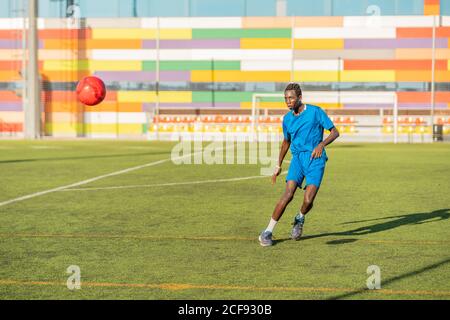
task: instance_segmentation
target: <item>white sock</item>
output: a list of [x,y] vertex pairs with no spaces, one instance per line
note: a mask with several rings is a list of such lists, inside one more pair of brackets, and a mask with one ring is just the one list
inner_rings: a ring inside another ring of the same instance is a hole
[[299,213],[297,215],[300,219],[304,218],[305,215],[303,213],[302,214],[300,210]]
[[269,231],[269,232],[273,233],[273,230],[275,226],[277,223],[277,221],[272,218],[271,219],[268,226],[265,231]]

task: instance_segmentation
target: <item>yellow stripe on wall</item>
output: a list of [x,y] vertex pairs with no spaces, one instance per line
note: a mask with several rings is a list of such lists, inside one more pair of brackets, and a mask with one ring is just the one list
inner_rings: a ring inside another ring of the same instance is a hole
[[142,70],[142,65],[141,61],[116,61],[82,60],[44,60],[43,70],[46,71],[138,71]]
[[90,123],[92,124],[86,124],[86,127],[85,132],[89,134],[90,133],[108,133],[115,134],[113,133],[126,134],[142,134],[142,124],[125,124],[121,123],[117,124],[94,124]]
[[[93,39],[156,39],[157,33],[156,29],[93,29],[92,34]],[[160,29],[160,39],[192,39],[192,29]]]
[[83,133],[83,124],[81,123],[46,123],[45,128],[47,134],[56,134],[60,133],[67,134],[79,134]]
[[[132,102],[137,103],[152,102],[156,102],[157,97],[155,92],[141,91],[119,91],[117,94],[117,98],[118,102]],[[188,91],[163,91],[159,93],[159,101],[163,103],[171,103],[169,102],[177,103],[192,102],[192,92]]]
[[46,71],[70,71],[85,70],[89,70],[89,61],[87,60],[45,60],[43,66],[43,70]]
[[436,71],[436,74],[435,81],[440,82],[450,82],[450,71]]
[[248,81],[259,82],[285,82],[290,80],[290,71],[236,71],[226,70],[222,71],[196,70],[191,71],[191,81],[196,82],[210,82],[214,81],[225,82],[237,82],[241,81],[244,82]]
[[140,61],[108,61],[92,60],[90,61],[89,62],[89,70],[92,71],[138,71],[142,70],[142,62]]
[[21,80],[22,78],[19,73],[19,71],[0,71],[0,82],[13,82]]
[[[192,30],[190,29],[164,29],[160,30],[160,39],[192,39]],[[155,34],[155,38],[156,40],[156,36]]]
[[342,39],[295,39],[294,42],[294,48],[297,49],[343,49],[344,47],[344,40]]
[[240,45],[241,49],[287,49],[291,48],[291,39],[281,38],[267,38],[263,39],[253,38],[242,38],[240,42]]
[[440,15],[440,7],[437,3],[437,5],[425,5],[424,8],[424,15]]
[[63,122],[59,123],[46,123],[46,132],[50,134],[77,134],[86,133],[90,134],[95,133],[108,133],[115,134],[113,133],[128,134],[142,134],[142,124],[88,124],[76,123]]

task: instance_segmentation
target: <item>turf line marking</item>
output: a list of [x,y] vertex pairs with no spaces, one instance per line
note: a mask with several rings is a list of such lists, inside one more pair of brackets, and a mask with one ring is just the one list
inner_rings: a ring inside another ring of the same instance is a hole
[[[83,185],[106,178],[130,172],[144,168],[153,166],[161,164],[170,161],[179,160],[184,158],[191,157],[199,153],[203,153],[204,150],[182,156],[173,158],[164,159],[142,165],[137,166],[103,175],[92,178],[75,183],[43,191],[38,192],[31,194],[8,200],[0,203],[0,207],[13,203],[26,200],[32,198],[63,190],[74,187],[77,187]],[[228,147],[224,148],[219,148],[215,150],[217,151],[227,149]]]
[[13,199],[2,202],[0,202],[0,207],[13,203],[21,201],[40,196],[54,192],[61,191],[68,188],[75,187],[83,185],[102,179],[122,174],[148,167],[158,165],[165,162],[169,161],[171,159],[165,159],[150,163],[126,169],[103,175],[92,178],[71,184],[43,191],[38,192]]
[[[82,188],[73,188],[61,190],[58,190],[62,192],[79,191],[88,191],[107,190],[118,189],[141,188],[159,187],[174,186],[184,185],[203,184],[208,183],[229,182],[247,180],[263,178],[270,178],[270,176],[264,176],[258,175],[260,176],[252,176],[233,178],[220,179],[210,180],[202,180],[186,182],[178,182],[157,184],[141,185],[119,186],[102,187]],[[287,171],[280,174],[283,175],[287,173]]]
[[[157,289],[172,291],[195,289],[226,290],[251,291],[287,292],[329,292],[333,293],[340,292],[353,292],[361,289],[355,288],[338,288],[316,287],[260,287],[250,286],[228,285],[201,285],[182,283],[141,284],[137,283],[133,284],[123,283],[86,282],[85,282],[81,282],[81,287],[100,287],[123,288],[134,288]],[[374,293],[392,295],[420,295],[443,296],[450,296],[450,291],[411,290],[391,290],[387,289],[371,290],[368,289],[360,293]],[[61,286],[66,287],[67,283],[52,281],[22,281],[3,279],[0,281],[0,285],[7,285],[54,286]]]
[[[176,240],[181,241],[185,240],[192,241],[253,241],[257,242],[257,236],[253,237],[237,237],[215,236],[181,236],[177,237],[173,236],[161,236],[139,235],[124,235],[102,234],[38,234],[16,233],[0,233],[0,238],[70,238],[93,239],[120,239],[139,240],[162,241],[172,241]],[[398,245],[404,244],[419,245],[448,245],[450,241],[414,240],[379,240],[359,239],[351,244],[354,244],[359,242],[366,243]],[[317,242],[312,239],[303,240],[303,244],[317,244]],[[342,239],[319,238],[327,242]],[[274,238],[275,242],[281,239]]]
[[55,192],[74,187],[77,187],[83,185],[106,178],[130,172],[144,168],[154,166],[173,160],[178,160],[182,159],[186,157],[190,157],[200,152],[195,152],[197,153],[193,153],[179,157],[173,158],[169,158],[160,160],[142,165],[137,166],[125,169],[107,174],[102,175],[78,182],[71,184],[51,189],[34,193],[9,200],[0,203],[0,207],[13,203],[44,195]]

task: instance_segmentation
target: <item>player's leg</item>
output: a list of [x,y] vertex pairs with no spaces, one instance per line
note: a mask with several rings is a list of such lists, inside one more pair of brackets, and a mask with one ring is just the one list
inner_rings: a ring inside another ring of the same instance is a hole
[[292,180],[288,181],[287,180],[285,192],[283,194],[276,205],[272,215],[272,219],[276,221],[279,221],[285,211],[285,210],[287,206],[292,200],[297,189],[297,182]]
[[300,165],[298,157],[293,156],[288,172],[286,179],[286,188],[282,196],[277,203],[272,214],[272,216],[266,229],[260,234],[259,239],[261,246],[268,246],[272,245],[272,235],[274,227],[282,216],[287,206],[292,200],[297,189],[297,188],[302,182],[304,178],[303,172]]
[[311,184],[307,186],[306,187],[303,202],[300,211],[303,215],[306,215],[313,207],[314,201],[319,189],[316,185]]
[[273,230],[275,226],[284,213],[287,206],[292,200],[297,189],[297,182],[292,180],[286,182],[286,188],[282,196],[277,203],[275,207],[268,225],[266,229],[260,234],[259,239],[261,246],[268,246],[272,245],[272,236]]
[[302,236],[305,219],[306,214],[313,208],[314,201],[316,197],[321,184],[322,179],[324,174],[326,159],[315,159],[310,162],[310,164],[306,174],[306,183],[304,197],[302,205],[299,212],[294,219],[293,226],[291,233],[291,238],[294,240],[299,240]]

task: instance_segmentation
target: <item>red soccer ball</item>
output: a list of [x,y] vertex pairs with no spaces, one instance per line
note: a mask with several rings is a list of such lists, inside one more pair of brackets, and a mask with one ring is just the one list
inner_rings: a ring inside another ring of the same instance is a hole
[[78,84],[76,90],[77,96],[80,102],[86,105],[93,106],[98,104],[102,102],[106,95],[106,90],[105,85],[103,81],[97,77],[93,76],[89,76],[82,79]]

